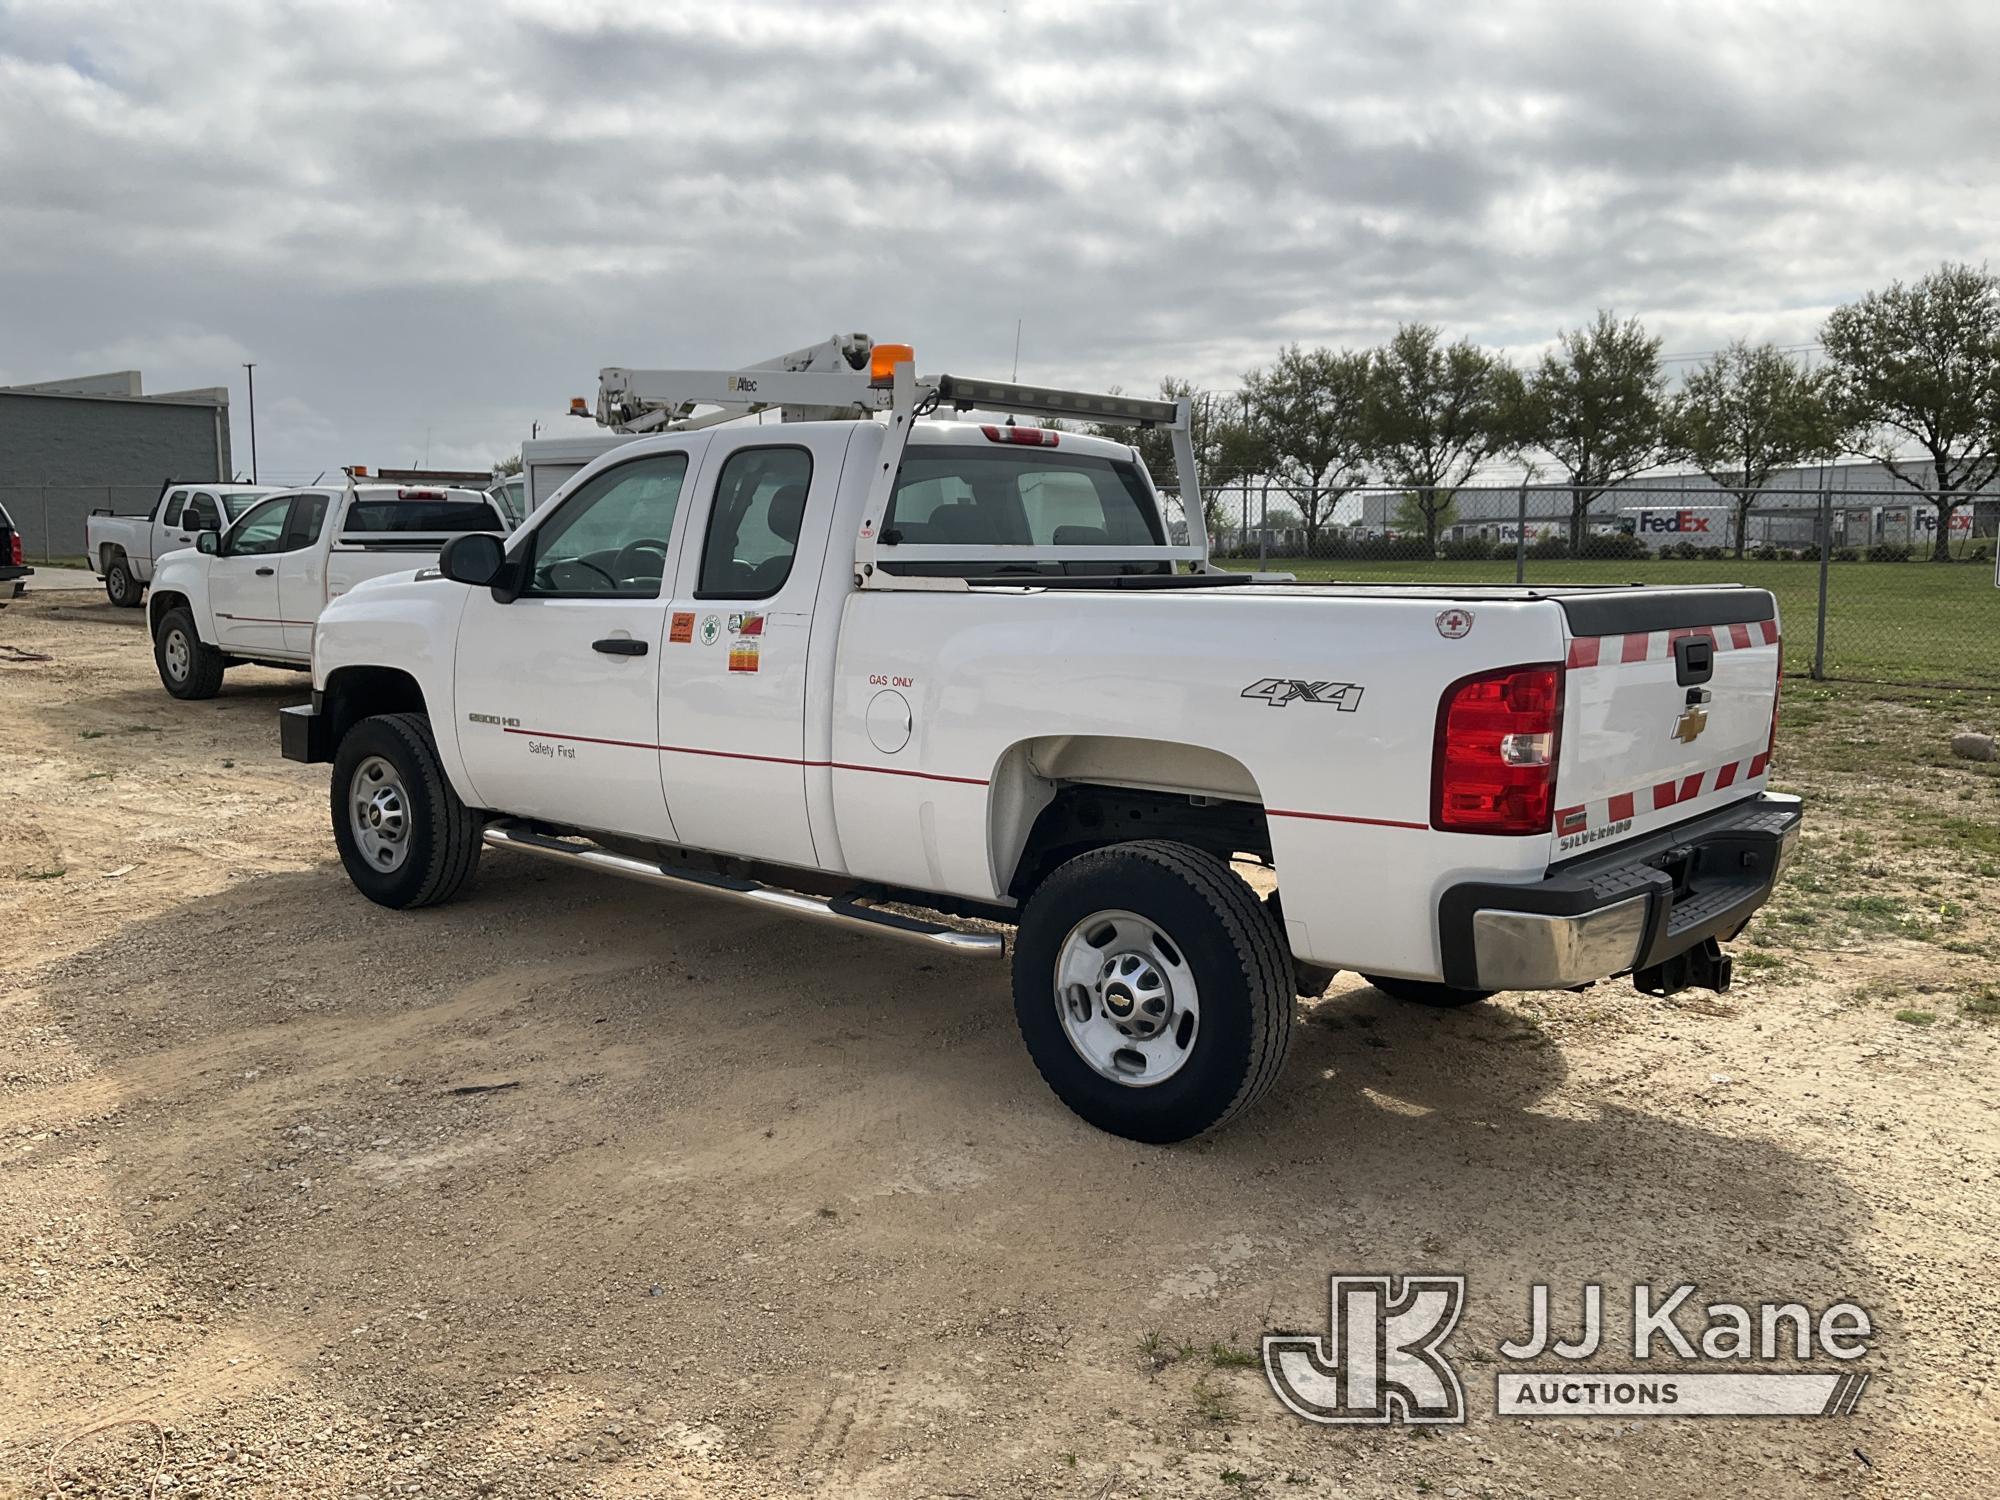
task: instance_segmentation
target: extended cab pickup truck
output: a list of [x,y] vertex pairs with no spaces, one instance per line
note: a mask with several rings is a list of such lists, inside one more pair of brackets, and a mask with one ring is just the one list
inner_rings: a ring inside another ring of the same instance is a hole
[[310,664],[314,625],[325,605],[367,579],[432,563],[445,540],[469,532],[504,533],[509,529],[491,498],[476,491],[348,484],[274,493],[246,510],[226,531],[197,532],[195,546],[162,559],[152,589],[149,618],[158,673],[169,694],[182,699],[210,698],[219,691],[226,668],[244,662],[303,669]]
[[159,560],[168,553],[194,545],[199,532],[227,528],[261,498],[274,492],[272,487],[168,481],[149,513],[142,516],[115,516],[107,510],[94,511],[86,520],[87,551],[91,566],[104,585],[112,605],[137,608]]
[[[491,846],[975,954],[1005,951],[990,923],[1013,925],[1013,1002],[1027,1048],[1053,1092],[1094,1125],[1140,1140],[1180,1140],[1241,1112],[1278,1076],[1299,994],[1350,968],[1393,997],[1454,1006],[1506,989],[1570,989],[1627,972],[1650,994],[1729,983],[1728,940],[1767,898],[1800,827],[1798,799],[1768,792],[1781,651],[1773,596],[1752,588],[1545,588],[1291,583],[1210,569],[1184,405],[911,374],[906,348],[854,339],[854,374],[813,369],[813,350],[740,372],[604,372],[599,419],[643,432],[571,480],[508,541],[470,535],[445,547],[438,570],[374,581],[328,606],[316,640],[313,702],[280,715],[286,755],[331,764],[331,829],[350,880],[375,902],[405,908],[451,898]],[[1170,518],[1132,447],[1056,428],[920,419],[937,408],[1157,425],[1171,434],[1187,506]],[[756,402],[851,418],[726,427],[690,414],[697,399],[736,413]],[[1262,901],[1231,866],[1247,858],[1271,866],[1278,891]]]

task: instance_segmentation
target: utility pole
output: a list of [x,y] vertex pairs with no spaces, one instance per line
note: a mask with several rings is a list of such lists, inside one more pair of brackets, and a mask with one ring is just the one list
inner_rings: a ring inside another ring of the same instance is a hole
[[1014,349],[1012,371],[1010,375],[1010,381],[1018,381],[1018,366],[1022,327],[1022,319],[1017,318],[1016,337],[1014,343]]
[[250,434],[252,455],[252,484],[258,483],[255,412],[254,375],[255,362],[245,362],[243,366],[247,372],[249,405]]

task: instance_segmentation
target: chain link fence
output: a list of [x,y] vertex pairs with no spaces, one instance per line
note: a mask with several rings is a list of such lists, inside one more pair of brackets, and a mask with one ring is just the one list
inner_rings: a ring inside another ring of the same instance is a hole
[[1945,561],[1936,561],[1939,517],[1934,495],[1909,488],[1765,491],[1745,510],[1712,485],[1645,481],[1603,492],[1578,516],[1567,486],[1463,487],[1451,492],[1364,487],[1329,496],[1254,482],[1208,495],[1211,543],[1219,566],[1291,573],[1303,579],[1537,584],[1742,583],[1771,589],[1784,621],[1786,671],[1825,680],[2000,690],[2000,590],[1995,587],[1996,532],[2000,532],[2000,492],[1962,499],[1948,522]]
[[148,514],[160,493],[160,485],[10,485],[0,484],[0,507],[4,507],[22,538],[25,561],[49,564],[80,564],[86,552],[86,519],[93,510],[106,509],[118,514]]

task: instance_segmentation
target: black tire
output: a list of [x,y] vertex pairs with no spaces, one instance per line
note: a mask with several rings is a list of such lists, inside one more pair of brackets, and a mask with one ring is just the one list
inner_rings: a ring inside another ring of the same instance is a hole
[[129,562],[123,552],[113,552],[105,567],[105,585],[108,598],[115,607],[136,608],[143,602],[144,586],[131,573]]
[[159,621],[154,635],[154,653],[159,676],[168,693],[178,699],[197,700],[215,697],[222,685],[226,662],[220,651],[201,642],[191,614],[186,608],[177,607],[167,612]]
[[1376,989],[1393,999],[1436,1009],[1455,1009],[1478,1003],[1491,997],[1494,991],[1456,988],[1445,984],[1363,974],[1363,978]]
[[[1138,841],[1087,852],[1058,867],[1038,889],[1022,914],[1012,967],[1016,1018],[1030,1055],[1051,1090],[1080,1117],[1107,1132],[1145,1143],[1170,1143],[1190,1138],[1245,1111],[1276,1081],[1288,1046],[1295,1008],[1292,960],[1254,892],[1223,862],[1190,846],[1164,841]],[[1071,1042],[1059,1011],[1056,963],[1071,934],[1093,914],[1115,911],[1133,914],[1156,926],[1178,952],[1198,991],[1198,1021],[1178,1069],[1148,1087],[1122,1083],[1093,1067]]]
[[[443,771],[426,715],[399,713],[365,718],[342,738],[331,775],[330,807],[334,836],[345,869],[356,888],[371,901],[397,910],[439,904],[455,898],[475,872],[480,854],[483,819],[460,800]],[[392,767],[404,802],[400,858],[389,868],[368,856],[350,815],[349,803],[358,771],[376,760]]]

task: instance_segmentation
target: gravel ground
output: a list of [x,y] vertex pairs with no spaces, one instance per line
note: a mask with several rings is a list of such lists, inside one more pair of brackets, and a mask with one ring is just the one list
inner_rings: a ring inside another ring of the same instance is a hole
[[[1940,1496],[1985,1492],[1996,1469],[1996,1030],[1977,1007],[1993,949],[2000,868],[1934,849],[1855,868],[1845,845],[1875,827],[1866,771],[1800,771],[1796,784],[1821,803],[1801,870],[1837,887],[1822,905],[1788,891],[1729,996],[1649,1000],[1620,985],[1434,1013],[1399,1006],[1347,975],[1304,1008],[1285,1078],[1252,1118],[1184,1148],[1148,1149],[1090,1131],[1047,1096],[1015,1037],[1004,971],[491,854],[468,900],[431,913],[387,914],[350,890],[326,833],[325,772],[277,758],[274,710],[303,696],[302,678],[245,668],[212,703],[176,704],[158,688],[137,616],[82,594],[32,596],[1,613],[0,762],[12,792],[0,831],[0,1496],[44,1495],[55,1446],[103,1421],[147,1419],[83,1438],[60,1455],[59,1494],[175,1495],[828,1496]],[[1590,1279],[1617,1304],[1634,1281],[1698,1283],[1697,1300],[1859,1301],[1877,1320],[1865,1399],[1851,1418],[1788,1420],[1518,1420],[1493,1416],[1496,1343],[1521,1331],[1530,1283],[1551,1282],[1566,1316]],[[1265,1330],[1325,1331],[1330,1271],[1463,1271],[1469,1306],[1454,1339],[1472,1420],[1444,1431],[1311,1427],[1283,1411],[1251,1358]],[[1839,890],[1905,891],[1917,924],[1938,869],[1960,884],[1949,934],[1775,916],[1836,910]],[[1927,792],[1990,833],[2000,800],[1925,772]]]

